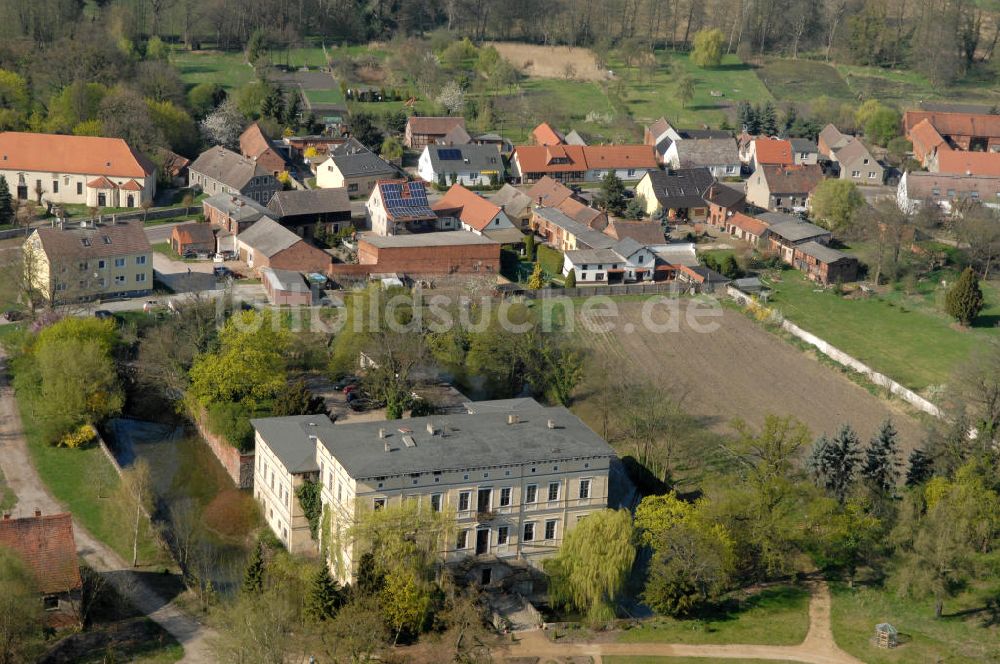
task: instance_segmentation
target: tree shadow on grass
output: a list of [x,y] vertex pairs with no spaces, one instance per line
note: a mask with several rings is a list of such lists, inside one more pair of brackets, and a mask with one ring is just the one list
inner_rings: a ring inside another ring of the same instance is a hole
[[705,631],[717,631],[708,623],[717,622],[730,622],[739,619],[741,615],[754,609],[773,610],[781,610],[789,608],[800,602],[809,595],[808,590],[799,586],[776,586],[763,589],[746,597],[730,596],[691,615],[687,619],[705,622]]
[[995,328],[1000,326],[1000,315],[994,315],[981,315],[974,320],[971,327],[976,328]]

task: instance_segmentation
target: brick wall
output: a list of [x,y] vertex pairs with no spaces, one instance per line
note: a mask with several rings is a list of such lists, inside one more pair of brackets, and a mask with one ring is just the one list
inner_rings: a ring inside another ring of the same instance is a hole
[[260,268],[269,266],[276,269],[280,269],[303,272],[314,272],[325,273],[332,260],[330,255],[323,251],[304,242],[300,241],[288,248],[271,256],[269,260],[255,254],[255,267]]
[[377,272],[390,272],[414,274],[441,274],[482,272],[487,273],[498,273],[500,264],[500,244],[440,246],[426,247],[376,247],[362,240],[358,247],[359,264],[377,266]]
[[238,488],[244,489],[253,487],[254,466],[254,453],[242,454],[220,437],[210,432],[205,424],[208,415],[202,410],[194,420],[195,425],[201,437],[205,440],[213,454],[219,460],[226,472]]

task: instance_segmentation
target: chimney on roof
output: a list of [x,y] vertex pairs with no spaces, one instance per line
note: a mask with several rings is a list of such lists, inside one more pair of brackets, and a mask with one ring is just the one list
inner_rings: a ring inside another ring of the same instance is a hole
[[379,428],[378,431],[378,435],[380,439],[385,439],[386,437],[386,430],[383,428]]
[[41,517],[42,513],[40,509],[38,508],[37,507],[34,511],[34,516],[37,517]]
[[389,442],[387,440],[384,444],[384,449],[385,453],[389,453],[391,451]]
[[513,425],[519,423],[519,416],[515,413],[510,413],[507,418],[507,425]]
[[432,422],[427,422],[426,427],[427,432],[432,436],[436,434],[436,430]]
[[4,512],[3,515],[3,520],[8,520],[11,518],[11,514],[8,512]]
[[548,419],[547,422],[547,428],[550,429],[556,429],[557,427],[556,422],[552,419]]

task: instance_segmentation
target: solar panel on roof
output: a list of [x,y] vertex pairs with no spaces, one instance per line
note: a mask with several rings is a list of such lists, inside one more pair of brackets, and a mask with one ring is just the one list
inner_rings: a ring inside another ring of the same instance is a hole
[[455,161],[462,160],[462,154],[460,150],[456,149],[437,149],[438,159],[444,161]]

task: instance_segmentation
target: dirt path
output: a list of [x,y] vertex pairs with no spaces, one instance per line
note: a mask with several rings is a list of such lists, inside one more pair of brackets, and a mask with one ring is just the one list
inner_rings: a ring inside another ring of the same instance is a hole
[[[181,662],[189,664],[198,664],[214,662],[206,640],[211,631],[170,603],[166,602],[147,586],[120,556],[95,538],[74,519],[74,531],[78,554],[90,567],[99,572],[138,610],[156,622],[172,635],[184,647],[185,655]],[[66,509],[48,493],[30,460],[16,403],[6,370],[7,357],[0,350],[0,466],[17,498],[13,516],[29,516],[37,509],[45,513],[62,513]]]
[[602,664],[603,656],[638,656],[685,657],[723,659],[760,659],[799,662],[805,664],[864,664],[860,660],[841,650],[834,641],[830,621],[831,597],[826,582],[818,582],[814,585],[809,607],[810,625],[805,641],[795,646],[774,646],[749,644],[711,645],[652,643],[559,643],[550,641],[545,632],[540,630],[518,633],[519,641],[506,649],[502,656],[513,657],[540,657],[543,663],[548,659],[562,661],[575,656],[590,656],[596,664]]

